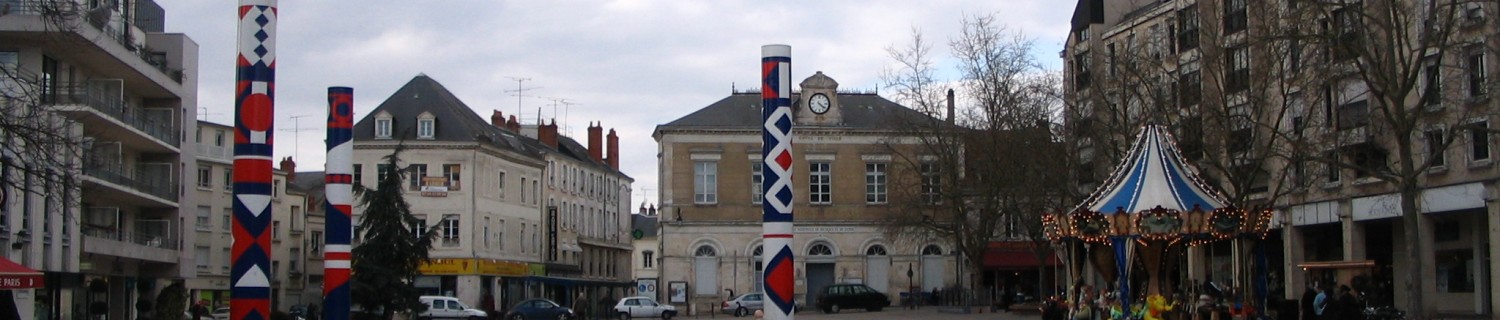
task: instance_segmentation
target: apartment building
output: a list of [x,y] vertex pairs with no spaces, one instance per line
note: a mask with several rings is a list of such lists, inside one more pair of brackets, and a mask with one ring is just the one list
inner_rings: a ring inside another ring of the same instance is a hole
[[[796,255],[796,299],[800,305],[811,306],[822,287],[837,283],[863,283],[899,301],[897,293],[916,287],[926,292],[955,284],[958,278],[952,245],[935,237],[925,241],[899,241],[887,239],[880,223],[883,216],[904,208],[896,205],[901,195],[915,195],[936,167],[912,168],[894,157],[891,147],[915,147],[915,139],[904,139],[897,124],[903,120],[940,121],[869,92],[839,91],[837,81],[819,72],[805,79],[792,97],[794,125],[793,162],[795,237],[791,246]],[[652,136],[659,144],[661,207],[659,236],[659,282],[667,288],[687,289],[681,295],[663,297],[665,301],[707,312],[705,305],[716,305],[731,291],[738,293],[762,291],[762,140],[761,92],[755,91],[737,92],[675,120],[658,126]],[[827,107],[814,110],[806,106],[812,97],[827,101]]]
[[[193,127],[197,106],[198,45],[182,34],[165,32],[165,10],[151,0],[137,1],[5,1],[0,16],[0,65],[6,112],[34,112],[42,108],[61,118],[50,119],[67,126],[51,128],[73,135],[65,145],[27,145],[53,155],[66,154],[61,162],[37,163],[23,151],[7,155],[5,180],[21,182],[8,184],[0,226],[0,239],[9,249],[0,255],[46,274],[46,286],[28,295],[35,304],[21,303],[23,317],[41,319],[135,319],[141,314],[134,306],[141,301],[153,301],[159,289],[195,275],[193,251],[183,249],[194,241],[193,233],[184,231],[185,209],[197,206],[193,196],[181,189],[182,182],[195,180],[194,141],[181,138]],[[5,143],[14,146],[35,132],[8,132]]]
[[[439,226],[430,256],[433,260],[422,267],[415,284],[428,294],[458,297],[468,305],[488,310],[502,310],[528,297],[540,295],[540,288],[525,281],[529,276],[545,276],[544,247],[546,224],[542,214],[546,205],[544,198],[545,147],[535,140],[487,123],[468,106],[431,77],[419,74],[393,93],[354,126],[353,183],[372,188],[383,175],[386,157],[401,147],[400,164],[408,170],[403,192],[415,216],[425,224]],[[354,220],[356,231],[364,209],[356,206]]]
[[[192,222],[195,241],[183,249],[194,251],[196,277],[185,281],[193,302],[205,302],[213,308],[229,306],[232,215],[233,169],[232,139],[233,127],[206,121],[198,121],[195,135],[197,170],[196,181],[191,184],[197,203]],[[296,166],[292,159],[284,158],[273,172],[272,262],[271,273],[273,310],[289,311],[292,306],[321,302],[322,254],[320,250],[323,241],[322,206],[322,176],[317,173],[294,174]]]
[[[1267,1],[1217,0],[1117,1],[1081,0],[1076,3],[1065,50],[1067,140],[1084,166],[1076,172],[1080,183],[1091,191],[1128,148],[1126,135],[1147,122],[1171,126],[1184,156],[1195,162],[1204,177],[1242,207],[1265,207],[1276,211],[1275,229],[1266,241],[1256,243],[1269,254],[1272,308],[1294,304],[1310,281],[1361,286],[1372,306],[1408,307],[1408,285],[1421,290],[1427,315],[1494,316],[1500,303],[1495,247],[1497,178],[1492,130],[1497,100],[1493,99],[1497,4],[1483,1]],[[1193,264],[1173,282],[1208,281],[1241,287],[1249,285],[1232,277],[1234,250],[1225,242],[1189,248],[1185,259]],[[1421,170],[1406,178],[1415,181],[1418,216],[1414,225],[1402,219],[1401,190],[1389,177],[1409,166]],[[1409,246],[1406,231],[1412,227],[1422,232],[1416,247]],[[1418,264],[1422,269],[1414,284],[1406,278]]]
[[649,210],[643,202],[637,213],[632,215],[631,232],[632,243],[634,247],[631,260],[632,270],[632,275],[636,283],[634,291],[635,295],[651,297],[660,301],[665,301],[658,293],[664,291],[659,289],[661,284],[658,280],[660,276],[660,257],[657,253],[660,249],[659,234],[659,217],[653,204]]

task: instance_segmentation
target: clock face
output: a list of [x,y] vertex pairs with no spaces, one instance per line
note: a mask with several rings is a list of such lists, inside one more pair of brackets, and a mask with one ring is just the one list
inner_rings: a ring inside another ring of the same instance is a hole
[[831,103],[828,97],[824,94],[818,93],[809,98],[808,105],[811,111],[817,114],[824,114],[829,110]]

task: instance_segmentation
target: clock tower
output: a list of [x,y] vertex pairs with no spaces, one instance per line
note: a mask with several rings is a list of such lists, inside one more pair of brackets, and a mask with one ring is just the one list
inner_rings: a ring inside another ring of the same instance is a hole
[[824,126],[835,126],[843,124],[837,92],[838,82],[818,71],[800,83],[801,92],[798,98],[795,119],[797,125]]

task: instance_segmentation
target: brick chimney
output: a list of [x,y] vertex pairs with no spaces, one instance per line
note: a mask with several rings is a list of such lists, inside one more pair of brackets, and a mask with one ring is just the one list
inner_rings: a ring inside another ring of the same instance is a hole
[[508,122],[505,123],[506,128],[513,132],[518,133],[520,132],[520,125],[515,115],[510,115]]
[[646,203],[644,202],[642,202],[638,210],[639,210],[639,214],[643,215],[647,215],[648,211],[647,213]]
[[649,210],[648,208],[649,215],[653,215],[653,216],[658,214],[656,206],[653,204],[651,204]]
[[591,158],[596,162],[603,162],[602,128],[602,127],[591,122],[589,127],[587,128],[588,134],[587,141],[588,152]]
[[490,117],[490,121],[493,126],[504,129],[507,128],[506,124],[505,119],[501,111],[496,110],[492,110],[492,114]]
[[619,170],[619,141],[615,130],[611,129],[606,137],[607,155],[607,164],[612,168]]
[[291,157],[285,157],[280,161],[279,166],[280,170],[288,173],[287,178],[287,182],[290,183],[294,182],[295,178],[295,169],[296,165],[294,161]]
[[545,125],[539,125],[537,134],[540,141],[553,149],[558,149],[558,136],[557,127],[554,119],[551,122]]

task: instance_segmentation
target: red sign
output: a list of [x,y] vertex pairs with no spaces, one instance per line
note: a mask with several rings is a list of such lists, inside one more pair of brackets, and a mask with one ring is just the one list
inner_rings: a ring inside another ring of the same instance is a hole
[[44,286],[42,274],[29,274],[25,275],[21,274],[0,274],[0,290],[11,289],[23,289],[40,288]]

